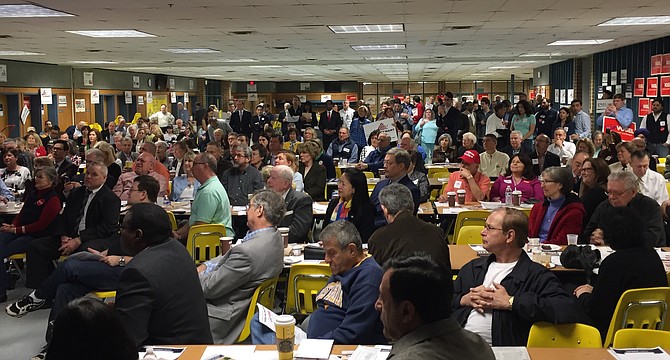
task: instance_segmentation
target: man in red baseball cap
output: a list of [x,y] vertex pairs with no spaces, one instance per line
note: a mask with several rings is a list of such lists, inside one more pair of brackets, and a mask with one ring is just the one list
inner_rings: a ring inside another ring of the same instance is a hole
[[465,202],[481,201],[488,198],[490,187],[490,181],[489,177],[479,171],[480,160],[480,156],[478,152],[474,150],[467,150],[460,158],[461,161],[460,170],[455,172],[450,175],[449,181],[443,193],[437,201],[443,202],[447,202],[447,192],[455,192],[459,190],[466,190]]

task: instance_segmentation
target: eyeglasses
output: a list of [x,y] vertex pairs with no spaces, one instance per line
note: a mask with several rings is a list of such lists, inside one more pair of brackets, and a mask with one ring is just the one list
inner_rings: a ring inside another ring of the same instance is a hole
[[129,188],[129,192],[136,192],[145,191],[143,190],[135,189],[131,188],[130,190]]
[[499,230],[503,231],[505,229],[500,228],[496,228],[488,224],[485,224],[484,228],[486,231]]
[[547,180],[540,180],[540,182],[542,185],[548,183],[557,183],[557,181]]
[[620,197],[624,195],[627,191],[617,192],[613,191],[609,191],[605,193],[607,194],[605,195],[615,197]]

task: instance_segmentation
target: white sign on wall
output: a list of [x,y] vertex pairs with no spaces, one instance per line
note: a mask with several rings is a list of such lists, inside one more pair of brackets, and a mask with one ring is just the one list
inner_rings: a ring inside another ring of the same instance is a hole
[[149,104],[153,102],[153,96],[152,92],[146,92],[146,103]]
[[52,88],[41,88],[40,90],[41,104],[45,105],[49,105],[53,104],[52,92]]
[[185,104],[189,103],[189,94],[186,92],[185,91],[183,98],[184,98],[183,103]]
[[93,72],[84,72],[83,75],[83,86],[93,86]]
[[132,92],[130,91],[126,91],[124,92],[125,100],[125,104],[132,104]]
[[91,95],[90,93],[91,100],[91,104],[99,104],[100,99],[99,98],[99,90],[91,90]]
[[140,77],[138,76],[134,76],[132,77],[133,81],[133,88],[140,88]]
[[7,82],[7,69],[6,65],[0,65],[0,82]]

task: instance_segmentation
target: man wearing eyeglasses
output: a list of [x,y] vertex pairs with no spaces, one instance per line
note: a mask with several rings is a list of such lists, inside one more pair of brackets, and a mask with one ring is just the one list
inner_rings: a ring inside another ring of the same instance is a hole
[[59,178],[63,181],[64,178],[70,179],[75,176],[78,170],[78,167],[70,162],[66,157],[69,151],[69,146],[67,141],[62,140],[58,140],[53,143],[52,149],[52,155],[55,167]]
[[628,171],[613,172],[608,176],[607,191],[608,201],[603,201],[595,210],[579,239],[579,243],[589,243],[597,245],[607,245],[607,240],[603,235],[603,229],[605,222],[614,207],[628,207],[636,211],[644,222],[641,228],[645,230],[639,235],[639,241],[643,241],[646,246],[655,247],[665,246],[666,240],[662,216],[659,205],[656,201],[640,193],[638,176]]
[[154,165],[156,158],[147,152],[142,152],[135,162],[135,168],[133,172],[128,172],[121,175],[113,189],[114,193],[122,200],[128,200],[130,190],[132,187],[133,182],[136,177],[142,175],[149,175],[155,178],[160,183],[160,189],[159,196],[163,196],[166,194],[167,182],[164,176],[154,171]]
[[453,317],[466,329],[479,335],[492,346],[525,346],[531,326],[536,322],[544,321],[554,324],[577,322],[578,318],[574,311],[575,303],[570,294],[565,291],[557,277],[543,266],[531,260],[523,249],[528,236],[528,217],[521,211],[510,208],[500,208],[491,212],[481,233],[483,246],[491,255],[473,260],[462,267],[454,284],[454,296],[452,301]]

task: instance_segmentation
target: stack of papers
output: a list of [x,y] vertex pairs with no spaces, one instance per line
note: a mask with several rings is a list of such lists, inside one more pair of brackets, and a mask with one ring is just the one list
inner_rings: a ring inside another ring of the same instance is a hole
[[492,347],[496,360],[530,360],[530,357],[525,347]]
[[294,359],[329,359],[333,344],[335,340],[309,339],[303,339],[298,348],[294,354]]
[[670,360],[670,356],[660,347],[654,348],[636,348],[616,349],[610,348],[608,352],[617,359],[622,360]]

